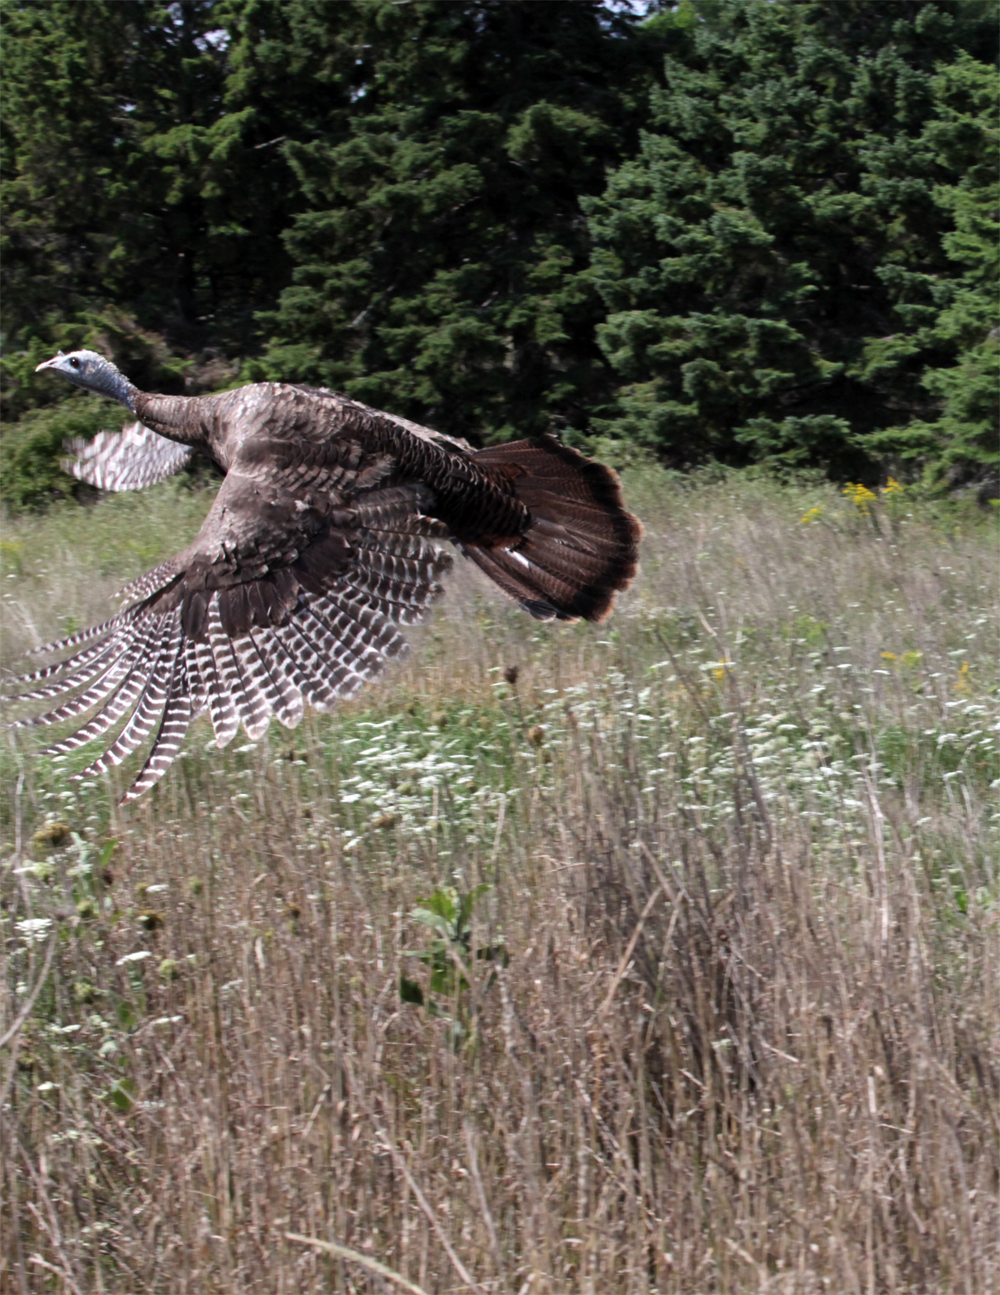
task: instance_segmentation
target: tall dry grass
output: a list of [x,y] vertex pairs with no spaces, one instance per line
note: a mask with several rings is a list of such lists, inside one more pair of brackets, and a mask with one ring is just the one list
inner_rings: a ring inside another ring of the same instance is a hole
[[[68,764],[9,755],[5,798],[5,1031],[31,1006],[3,1058],[3,1289],[132,1292],[458,1291],[549,1292],[987,1292],[999,1284],[1000,1006],[996,782],[995,542],[989,528],[913,511],[898,497],[861,505],[832,492],[725,477],[687,489],[660,477],[633,479],[629,493],[648,526],[642,579],[607,627],[537,627],[465,573],[405,667],[338,714],[219,753],[195,729],[185,758],[145,802],[116,811],[116,786],[66,784]],[[27,564],[8,590],[22,626],[54,619],[50,587]],[[91,560],[85,544],[74,555],[80,589]]]

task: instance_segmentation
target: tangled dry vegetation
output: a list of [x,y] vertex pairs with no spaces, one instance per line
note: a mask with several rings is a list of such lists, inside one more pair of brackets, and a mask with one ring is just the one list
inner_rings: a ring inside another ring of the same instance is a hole
[[[1000,925],[998,921],[995,530],[907,507],[905,492],[877,498],[728,477],[687,488],[647,474],[628,493],[647,524],[643,577],[607,627],[537,627],[465,574],[405,666],[342,712],[220,752],[196,729],[186,756],[148,799],[119,813],[109,784],[67,784],[71,763],[25,759],[26,741],[10,751],[3,799],[5,1032],[28,1014],[3,1054],[3,1289],[129,1292],[517,1292],[521,1295],[779,1292],[986,1292],[1000,1283]],[[90,511],[86,538],[72,512],[8,529],[5,589],[14,648],[95,613],[84,590],[126,578],[130,544],[169,542],[182,497],[155,491],[147,504],[115,499]]]

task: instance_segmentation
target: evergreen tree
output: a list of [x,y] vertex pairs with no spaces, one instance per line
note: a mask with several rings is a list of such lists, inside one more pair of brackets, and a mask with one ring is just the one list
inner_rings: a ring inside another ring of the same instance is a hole
[[931,302],[912,322],[914,344],[925,354],[948,357],[949,364],[924,368],[919,381],[937,404],[936,418],[891,427],[871,438],[871,446],[910,461],[927,463],[927,475],[932,484],[979,486],[983,496],[997,496],[998,396],[1000,389],[1000,333],[997,296],[1000,279],[1000,220],[998,216],[997,174],[1000,154],[997,144],[997,90],[995,69],[963,54],[955,63],[943,68],[934,80],[935,114],[924,129],[922,142],[943,169],[962,179],[935,187],[932,201],[949,216],[952,228],[941,240],[950,265],[950,277],[913,276],[907,295]]
[[[15,504],[38,502],[77,485],[60,470],[64,439],[114,425],[114,412],[80,393],[34,376],[34,366],[57,350],[88,346],[110,354],[141,387],[154,390],[183,391],[190,362],[177,353],[243,352],[256,342],[256,311],[273,304],[290,271],[279,236],[297,201],[294,186],[279,146],[297,105],[287,89],[283,101],[246,76],[245,62],[230,59],[231,27],[243,35],[234,7],[219,0],[185,0],[172,4],[119,0],[0,0],[5,62],[2,84],[2,295],[2,495]],[[209,362],[204,380],[214,386],[220,378]]]
[[[24,503],[71,484],[57,470],[63,438],[99,425],[101,406],[34,376],[34,365],[58,346],[107,350],[142,387],[179,390],[211,348],[244,360],[239,378],[318,381],[456,433],[490,440],[560,428],[570,440],[599,432],[650,447],[681,466],[714,454],[736,462],[821,463],[841,477],[926,466],[931,481],[991,488],[996,476],[996,0],[807,0],[686,0],[642,24],[616,0],[176,0],[0,0],[4,40],[2,172],[3,494]],[[202,382],[236,380],[217,366]]]
[[[291,140],[285,149],[307,207],[284,237],[296,269],[273,320],[274,339],[260,373],[322,382],[459,434],[507,437],[564,425],[583,429],[592,405],[608,396],[610,375],[593,338],[603,308],[587,277],[588,237],[578,195],[601,190],[606,166],[619,161],[634,138],[636,111],[651,76],[657,39],[597,3],[542,0],[419,1],[403,6],[382,0],[335,6],[329,30],[315,32],[314,58],[319,69],[350,31],[356,44],[358,75],[348,132],[337,118],[331,128]],[[301,28],[316,12],[315,0],[290,0],[281,6],[284,21]]]
[[[611,176],[605,195],[589,204],[596,280],[610,313],[599,331],[605,352],[624,380],[617,415],[601,425],[606,433],[647,444],[681,464],[710,455],[796,464],[820,462],[839,475],[873,475],[878,460],[983,443],[981,420],[953,403],[950,428],[939,426],[940,400],[964,363],[964,347],[984,345],[987,267],[979,242],[962,237],[959,220],[981,221],[988,205],[980,176],[988,161],[987,84],[995,84],[990,68],[955,49],[958,38],[981,51],[988,19],[964,6],[904,1],[890,6],[843,0],[791,5],[754,0],[712,0],[655,19],[670,40],[665,88],[654,90],[639,155]],[[975,106],[955,107],[962,94]]]
[[279,233],[290,216],[290,178],[280,155],[266,146],[272,126],[260,104],[249,101],[228,63],[229,9],[219,0],[183,0],[172,4],[125,0],[0,0],[5,52],[3,87],[3,331],[8,349],[78,313],[99,311],[109,303],[181,344],[245,346],[254,334],[254,311],[273,302],[288,273]]

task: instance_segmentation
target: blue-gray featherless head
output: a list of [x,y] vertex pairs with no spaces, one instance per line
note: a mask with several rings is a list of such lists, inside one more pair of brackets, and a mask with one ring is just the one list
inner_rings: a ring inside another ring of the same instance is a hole
[[76,385],[120,401],[134,413],[134,397],[136,389],[111,361],[97,353],[89,350],[80,350],[66,354],[61,351],[53,358],[36,366],[36,372],[49,370],[57,372]]

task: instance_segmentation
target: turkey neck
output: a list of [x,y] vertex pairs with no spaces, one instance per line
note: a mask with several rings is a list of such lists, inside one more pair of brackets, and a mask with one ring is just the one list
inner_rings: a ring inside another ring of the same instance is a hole
[[143,425],[171,440],[194,447],[208,448],[211,429],[210,413],[201,397],[174,396],[137,392],[133,402],[136,415]]

